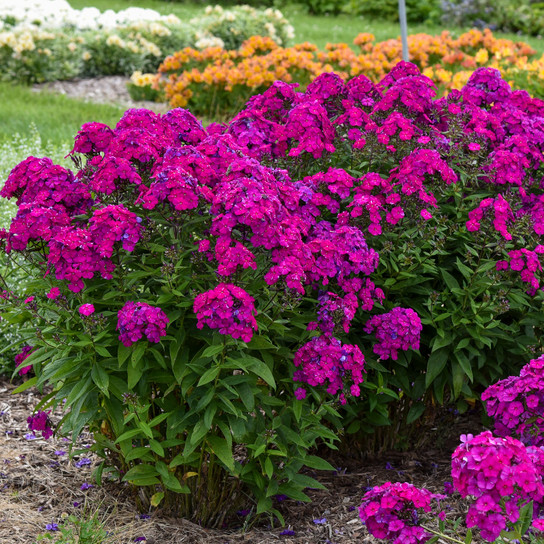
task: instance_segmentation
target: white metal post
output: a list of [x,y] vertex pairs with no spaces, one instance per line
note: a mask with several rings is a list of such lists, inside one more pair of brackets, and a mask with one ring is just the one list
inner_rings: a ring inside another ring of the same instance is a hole
[[402,57],[404,61],[408,61],[409,57],[407,37],[407,26],[406,7],[405,0],[398,0],[399,12],[399,18],[401,31],[402,49]]

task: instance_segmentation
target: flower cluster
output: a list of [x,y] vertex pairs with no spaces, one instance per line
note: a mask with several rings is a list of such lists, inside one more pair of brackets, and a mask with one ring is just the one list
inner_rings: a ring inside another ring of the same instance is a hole
[[539,469],[533,462],[524,445],[517,440],[510,437],[494,437],[489,430],[474,437],[472,435],[462,436],[462,444],[457,448],[452,456],[452,477],[455,488],[464,497],[469,495],[477,499],[469,508],[466,522],[468,527],[478,526],[484,539],[494,541],[505,528],[518,521],[521,507],[530,501],[541,502],[544,497],[544,487]]
[[427,542],[433,535],[419,525],[421,511],[428,513],[432,511],[432,500],[446,498],[441,495],[434,494],[427,490],[418,488],[408,483],[387,483],[373,488],[365,493],[359,511],[360,518],[374,537],[385,540],[394,544]]
[[200,294],[195,298],[193,308],[198,320],[197,327],[201,329],[206,325],[213,329],[217,329],[222,334],[228,334],[235,338],[240,338],[245,342],[249,342],[258,327],[255,319],[256,311],[253,298],[243,289],[235,285],[222,283],[215,288]]
[[375,330],[375,336],[378,341],[373,347],[373,351],[383,360],[391,358],[395,361],[398,357],[398,350],[419,349],[420,335],[422,328],[421,321],[415,310],[397,307],[385,314],[375,315],[366,323],[364,331],[370,334]]
[[492,385],[485,390],[481,397],[486,403],[486,408],[488,415],[494,418],[496,434],[501,437],[514,436],[527,445],[538,446],[544,446],[544,382],[542,378],[542,370],[544,366],[544,355],[539,358],[531,361],[521,369],[520,376],[511,376]]
[[[254,35],[237,50],[219,47],[215,44],[203,50],[186,48],[166,58],[158,69],[162,79],[154,83],[156,88],[162,87],[171,105],[185,107],[189,102],[194,111],[204,112],[221,108],[226,114],[235,111],[255,93],[266,89],[277,80],[287,82],[296,81],[303,87],[311,87],[316,77],[334,70],[341,81],[363,74],[377,84],[402,58],[402,47],[400,39],[374,43],[374,35],[362,34],[353,41],[362,50],[358,54],[345,43],[328,44],[325,51],[319,51],[314,44],[305,43],[286,48],[279,47],[280,42]],[[422,70],[423,76],[432,80],[440,92],[461,88],[477,68],[485,66],[501,71],[505,79],[513,80],[518,88],[529,88],[537,92],[544,76],[543,59],[533,59],[535,52],[528,44],[495,38],[490,30],[471,30],[454,39],[447,31],[439,35],[416,34],[408,37],[411,60]],[[428,105],[436,90],[431,90],[421,77],[417,88],[404,88],[402,83],[390,92],[382,107],[397,101],[413,112],[424,108],[424,102]],[[398,131],[406,138],[418,130],[402,114],[395,119],[390,119],[380,132],[382,140],[386,142],[391,131]],[[499,98],[505,91],[505,86],[491,94]],[[476,99],[481,91],[472,91],[472,98]],[[317,85],[315,99],[320,96]]]
[[25,360],[29,356],[33,349],[34,348],[28,345],[24,345],[20,353],[15,356],[15,364],[19,374],[21,376],[26,374],[32,369],[32,365],[22,366],[22,365]]
[[[293,38],[293,28],[279,10],[258,9],[247,6],[236,6],[228,10],[210,8],[189,21],[181,21],[176,15],[162,15],[153,10],[131,7],[116,13],[112,9],[102,12],[92,6],[76,11],[64,0],[49,0],[45,2],[35,0],[7,1],[0,6],[0,62],[3,68],[3,77],[20,81],[35,82],[71,79],[79,76],[128,75],[135,71],[156,71],[161,59],[183,46],[206,47],[212,45],[238,48],[244,40],[255,34],[268,36],[277,43],[286,43]],[[143,89],[132,83],[132,89]],[[159,98],[160,92],[155,94],[152,98]],[[147,98],[147,92],[139,97]]]
[[117,328],[120,332],[119,339],[127,348],[145,336],[149,342],[159,343],[161,337],[166,335],[166,330],[169,320],[165,313],[159,308],[150,305],[146,303],[128,301],[118,313],[118,319]]
[[35,431],[42,431],[42,437],[46,440],[52,436],[53,434],[52,424],[50,420],[47,412],[39,411],[32,415],[27,418],[28,427],[32,432],[35,436]]
[[[295,353],[294,364],[301,369],[296,370],[293,377],[293,381],[305,383],[313,387],[326,386],[327,393],[334,395],[341,391],[339,396],[341,404],[346,404],[346,398],[344,392],[344,387],[349,386],[349,393],[355,397],[360,396],[360,385],[363,381],[363,376],[365,359],[358,346],[343,344],[335,337],[326,334],[312,338]],[[298,398],[304,398],[306,394],[305,388],[299,388],[296,393]]]

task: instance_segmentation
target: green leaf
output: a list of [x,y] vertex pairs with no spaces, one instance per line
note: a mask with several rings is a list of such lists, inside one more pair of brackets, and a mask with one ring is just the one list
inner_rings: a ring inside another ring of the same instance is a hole
[[112,357],[108,350],[103,346],[94,344],[95,349],[98,354],[103,357],[110,358]]
[[468,528],[465,539],[465,544],[471,544],[472,540],[472,530]]
[[128,431],[125,432],[118,437],[115,442],[116,444],[121,442],[132,438],[137,436],[141,437],[143,433],[142,434],[142,430],[138,428],[139,429],[132,429]]
[[217,365],[213,367],[204,372],[204,373],[201,377],[197,385],[197,387],[203,385],[204,385],[212,381],[216,378],[219,373],[221,369],[219,365]]
[[464,352],[457,350],[454,354],[460,366],[465,374],[472,383],[473,380],[473,373],[471,364],[468,358]]
[[443,370],[445,366],[449,356],[449,349],[443,348],[432,353],[428,359],[427,368],[425,379],[425,388],[427,389],[436,378]]
[[301,460],[305,466],[319,470],[328,470],[333,471],[336,469],[332,465],[325,460],[319,457],[312,455],[307,455]]
[[12,394],[16,394],[24,391],[35,385],[38,379],[38,376],[34,376],[22,384],[12,391]]
[[124,364],[131,354],[131,350],[130,348],[125,346],[121,343],[119,343],[118,348],[118,356],[119,368]]
[[409,411],[408,411],[406,423],[409,425],[415,421],[422,415],[425,410],[425,404],[423,403],[416,403],[411,406]]
[[223,344],[216,344],[208,347],[203,351],[202,356],[203,357],[212,357],[222,352],[224,348]]
[[274,467],[272,462],[270,458],[268,457],[267,457],[264,464],[264,471],[268,479],[272,479],[272,477],[274,473]]
[[125,461],[131,461],[135,459],[143,459],[147,457],[149,462],[153,460],[151,453],[150,448],[144,447],[138,447],[132,449],[125,457]]
[[109,376],[107,372],[98,364],[93,364],[91,371],[91,376],[92,380],[104,394],[107,397],[109,397],[109,392],[108,388],[109,384]]
[[470,279],[470,278],[473,274],[473,272],[469,267],[462,263],[458,256],[456,262],[457,268],[466,279]]
[[517,529],[519,527],[519,535],[525,535],[529,529],[531,525],[533,518],[533,501],[529,502],[520,509],[520,516],[518,520],[515,525]]
[[164,497],[165,493],[163,492],[158,492],[154,494],[153,494],[150,500],[150,504],[154,507],[158,507],[162,501]]
[[448,272],[444,269],[441,269],[441,273],[444,280],[446,284],[449,288],[451,290],[460,288],[458,281]]
[[234,471],[234,460],[231,448],[229,446],[226,440],[220,437],[211,435],[206,438],[212,450],[218,458],[230,471]]
[[293,401],[293,413],[297,422],[300,422],[302,413],[302,401],[301,401],[297,399]]
[[140,342],[142,343],[138,343],[132,352],[131,357],[131,362],[133,367],[136,367],[143,356],[145,352],[147,345],[145,342]]
[[464,383],[466,374],[460,365],[456,362],[452,362],[452,375],[453,387],[454,399],[457,399],[459,396]]
[[[156,477],[159,473],[154,466],[146,464],[139,464],[132,468],[126,473],[122,479],[124,481],[128,481],[137,485],[152,485],[160,483]],[[142,483],[144,481],[147,483]]]
[[153,418],[149,423],[149,427],[154,427],[159,424],[166,419],[173,413],[171,412],[166,412],[158,415]]
[[149,441],[150,449],[158,455],[162,457],[164,457],[165,453],[163,448],[160,443],[156,440],[154,439],[150,439]]
[[271,370],[266,363],[254,357],[245,355],[241,358],[245,364],[246,363],[249,370],[258,376],[274,389],[276,388],[275,380]]
[[143,373],[143,365],[139,365],[136,368],[129,364],[127,368],[128,387],[131,391],[139,381]]

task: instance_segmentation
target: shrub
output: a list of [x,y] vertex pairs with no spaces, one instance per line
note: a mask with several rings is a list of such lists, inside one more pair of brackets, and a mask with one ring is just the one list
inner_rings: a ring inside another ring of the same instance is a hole
[[45,159],[29,157],[11,172],[1,194],[17,200],[19,209],[9,231],[0,233],[8,251],[31,263],[33,293],[25,298],[6,292],[0,300],[6,321],[33,323],[30,344],[35,349],[23,363],[37,373],[24,387],[50,385],[52,392],[37,409],[43,412],[67,399],[60,432],[77,434],[88,423],[95,435],[95,448],[128,482],[147,487],[147,500],[211,525],[219,525],[250,489],[258,513],[277,513],[272,498],[277,493],[304,500],[303,488],[318,486],[299,469],[331,467],[307,452],[323,440],[331,446],[342,430],[370,432],[387,424],[378,448],[399,444],[401,423],[411,424],[438,404],[475,398],[488,384],[507,375],[542,344],[541,150],[540,101],[509,87],[493,69],[478,69],[463,89],[435,101],[433,83],[412,64],[400,63],[377,86],[363,75],[345,82],[335,73],[323,73],[302,92],[280,81],[256,97],[226,126],[213,124],[205,130],[187,110],[176,109],[160,117],[146,110],[129,110],[114,129],[95,122],[82,126],[73,149],[76,174]]
[[542,34],[544,27],[544,7],[541,2],[533,0],[523,0],[514,3],[510,0],[443,0],[441,5],[443,22],[465,27],[470,26],[508,32],[520,32],[525,34],[534,35]]
[[[237,112],[254,93],[263,91],[275,81],[297,82],[302,90],[317,76],[334,69],[344,80],[363,73],[376,83],[401,59],[403,50],[399,39],[375,43],[373,34],[360,34],[353,42],[362,50],[358,55],[345,44],[329,44],[325,51],[318,51],[315,45],[306,43],[287,48],[280,47],[270,39],[255,36],[246,41],[239,50],[226,50],[213,47],[202,51],[186,48],[165,59],[159,68],[162,79],[158,86],[163,89],[172,107],[184,107],[188,105],[199,114],[225,116]],[[505,78],[512,79],[517,88],[525,88],[541,97],[544,61],[531,59],[535,52],[526,44],[495,38],[489,30],[482,32],[473,30],[454,39],[447,31],[438,36],[419,34],[408,36],[411,59],[422,71],[436,83],[440,94],[450,89],[463,87],[474,69],[480,66],[490,66],[501,70]]]
[[[20,81],[28,83],[105,75],[129,75],[136,70],[149,72],[157,69],[161,59],[182,47],[191,46],[202,48],[215,45],[238,49],[244,40],[255,34],[270,36],[278,43],[288,43],[293,37],[293,28],[278,9],[259,10],[245,5],[225,10],[219,6],[206,8],[202,15],[184,23],[173,15],[163,16],[152,10],[132,8],[116,13],[112,11],[101,13],[94,7],[78,11],[61,1],[51,3],[52,9],[47,9],[47,4],[33,10],[17,9],[13,9],[9,25],[4,23],[4,28],[0,35],[0,62],[3,67],[0,79]],[[0,31],[2,13],[7,13],[0,8]]]

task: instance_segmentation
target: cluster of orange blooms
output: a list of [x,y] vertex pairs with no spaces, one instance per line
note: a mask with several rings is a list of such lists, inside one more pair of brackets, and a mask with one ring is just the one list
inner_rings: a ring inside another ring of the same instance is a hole
[[[307,42],[283,49],[269,38],[256,36],[247,40],[240,49],[228,51],[220,48],[209,48],[202,51],[186,48],[165,59],[160,67],[157,82],[163,89],[172,107],[185,107],[191,100],[191,108],[198,113],[211,114],[233,111],[248,100],[251,95],[263,91],[276,80],[299,83],[301,90],[320,73],[334,71],[346,79],[363,73],[374,81],[379,81],[402,57],[402,47],[399,38],[376,43],[373,34],[364,33],[356,37],[354,43],[360,50],[356,52],[346,44],[327,44],[325,51],[319,51],[315,45]],[[491,66],[499,69],[514,86],[522,86],[535,94],[544,83],[544,58],[534,59],[535,51],[525,43],[496,38],[489,30],[471,30],[454,39],[447,30],[439,35],[416,34],[408,37],[410,60],[438,85],[440,93],[463,86],[472,72],[480,66]]]

